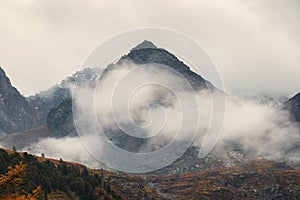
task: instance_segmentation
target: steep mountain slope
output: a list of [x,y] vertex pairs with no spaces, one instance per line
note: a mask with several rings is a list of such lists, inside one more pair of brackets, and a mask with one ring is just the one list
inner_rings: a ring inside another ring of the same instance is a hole
[[293,117],[294,117],[295,121],[300,122],[300,93],[297,94],[286,102],[284,104],[284,108],[288,109]]
[[[92,170],[82,165],[63,161],[37,157],[26,153],[15,153],[11,151],[0,149],[0,160],[2,164],[0,167],[0,176],[6,174],[8,166],[14,166],[22,161],[26,166],[25,174],[22,178],[23,184],[16,187],[8,192],[28,192],[40,185],[45,197],[49,199],[114,199],[139,199],[143,200],[154,199],[257,199],[298,199],[300,195],[300,168],[290,168],[281,163],[277,164],[272,162],[261,159],[252,160],[232,167],[222,167],[194,173],[188,173],[164,176],[138,175],[129,175],[121,173],[115,173],[102,170]],[[0,186],[0,197],[9,191],[2,191]]]
[[0,132],[10,133],[27,130],[36,127],[39,123],[39,116],[38,112],[33,108],[19,92],[16,88],[12,86],[10,81],[3,70],[0,66]]

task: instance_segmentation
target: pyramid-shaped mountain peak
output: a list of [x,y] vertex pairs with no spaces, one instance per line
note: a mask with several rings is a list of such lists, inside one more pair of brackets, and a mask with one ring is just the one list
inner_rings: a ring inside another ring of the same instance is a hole
[[156,48],[158,47],[151,42],[152,41],[145,40],[142,42],[132,49],[133,50],[135,50],[148,48],[154,49],[152,48]]

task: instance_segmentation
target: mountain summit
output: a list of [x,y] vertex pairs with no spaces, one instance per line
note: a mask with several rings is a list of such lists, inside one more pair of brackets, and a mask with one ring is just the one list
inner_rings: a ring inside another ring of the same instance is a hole
[[153,63],[165,65],[170,67],[177,71],[178,73],[182,74],[185,79],[190,82],[192,87],[197,90],[207,89],[207,88],[211,89],[215,89],[213,85],[198,74],[192,71],[189,66],[187,66],[184,62],[180,60],[174,55],[165,49],[159,48],[150,41],[145,40],[130,51],[130,53],[122,57],[117,63],[117,65],[113,65],[107,68],[105,71],[109,71],[112,68],[119,67],[118,64],[120,64],[124,61],[132,62],[138,65],[149,64]]
[[139,44],[131,50],[146,49],[154,49],[158,47],[151,42],[152,41],[144,40],[143,42]]

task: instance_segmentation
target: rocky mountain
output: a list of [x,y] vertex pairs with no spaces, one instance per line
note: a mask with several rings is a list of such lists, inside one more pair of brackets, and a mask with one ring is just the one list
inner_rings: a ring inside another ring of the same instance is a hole
[[181,61],[175,56],[163,48],[159,48],[149,41],[146,40],[141,43],[132,49],[131,49],[130,53],[124,56],[114,65],[110,65],[105,71],[103,75],[107,72],[115,68],[119,67],[119,63],[120,64],[127,61],[132,62],[138,65],[155,63],[165,65],[172,68],[182,75],[185,79],[189,81],[192,87],[199,90],[204,89],[208,87],[212,89],[214,88],[213,85],[198,74],[194,72],[185,64]]
[[12,85],[9,79],[6,75],[3,69],[0,66],[0,132],[7,133],[11,133],[15,132],[28,130],[33,128],[39,125],[39,114],[33,106],[26,101],[25,97],[21,95],[19,91],[14,87]]
[[[150,41],[145,40],[130,50],[128,54],[123,56],[115,63],[110,65],[105,69],[100,78],[99,82],[107,76],[111,75],[110,73],[115,70],[126,69],[128,64],[134,64],[138,66],[141,66],[145,64],[157,64],[169,67],[173,69],[181,75],[188,81],[195,91],[205,90],[206,89],[217,90],[210,82],[206,80],[198,74],[192,71],[186,64],[171,53],[166,50],[162,48],[159,48]],[[116,145],[124,149],[134,152],[139,152],[141,147],[147,143],[147,139],[139,138],[134,137],[129,135],[118,129],[117,125],[112,128],[104,129],[106,136]],[[158,97],[159,100],[163,99],[163,97]]]
[[[43,91],[33,96],[25,98],[21,96],[23,104],[27,105],[30,109],[31,116],[38,116],[33,118],[31,123],[27,122],[24,122],[27,126],[22,129],[13,129],[9,135],[4,134],[0,132],[0,139],[2,146],[9,148],[14,145],[19,149],[23,148],[43,138],[50,137],[54,137],[58,138],[66,136],[72,136],[77,135],[74,124],[73,123],[72,106],[71,90],[73,85],[82,86],[89,86],[94,87],[102,71],[101,69],[93,68],[84,68],[83,70],[79,71],[68,77],[59,84],[52,87],[49,90]],[[10,113],[10,109],[6,107],[8,113]],[[4,120],[2,124],[7,124]],[[0,122],[1,124],[1,117]]]
[[96,68],[86,68],[68,77],[59,84],[52,87],[35,95],[27,97],[22,96],[16,88],[12,86],[10,81],[1,67],[0,69],[0,131],[1,135],[6,134],[25,132],[36,128],[40,129],[40,126],[45,126],[47,123],[47,117],[51,109],[54,109],[64,102],[71,98],[71,94],[72,86],[76,85],[77,86],[91,85],[95,84],[103,70]]
[[39,113],[41,117],[41,121],[43,124],[46,123],[48,114],[51,109],[58,106],[67,99],[71,99],[71,91],[73,86],[85,86],[89,85],[93,87],[94,83],[95,84],[102,72],[102,70],[98,68],[85,68],[81,70],[68,77],[59,84],[54,86],[47,90],[39,93],[35,95],[28,97],[27,100],[31,106],[35,108]]
[[[62,137],[68,135],[76,135],[76,131],[72,119],[72,102],[70,98],[70,88],[73,86],[84,86],[88,85],[93,88],[99,79],[101,75],[103,77],[110,72],[109,71],[119,67],[121,63],[130,61],[139,65],[153,63],[163,64],[171,67],[184,76],[191,84],[196,89],[204,89],[208,87],[213,88],[212,84],[207,81],[197,74],[190,70],[190,68],[173,55],[164,49],[157,48],[154,44],[148,41],[144,41],[132,49],[129,54],[124,56],[115,64],[111,64],[105,69],[103,74],[101,69],[93,68],[86,68],[65,79],[61,84],[53,87],[49,90],[28,98],[30,104],[36,106],[37,109],[45,119],[48,126],[53,132],[50,136],[57,137]],[[122,147],[131,146],[127,143],[141,143],[120,131],[115,131],[109,130],[108,137]]]
[[297,94],[286,102],[283,104],[285,105],[283,105],[285,109],[289,110],[295,121],[300,122],[300,93]]
[[[73,86],[87,86],[94,87],[102,73],[102,69],[96,68],[85,68],[82,70],[77,72],[64,80],[59,84],[54,86],[48,90],[39,93],[26,99],[29,105],[34,108],[35,112],[39,114],[39,125],[47,124],[50,128],[54,130],[54,136],[74,135],[74,128],[72,128],[72,113],[69,109],[71,106],[71,90]],[[171,67],[183,75],[191,84],[195,89],[203,89],[209,87],[213,88],[212,84],[205,80],[199,75],[191,71],[189,67],[179,60],[173,55],[164,49],[158,48],[151,42],[146,40],[133,48],[128,55],[123,56],[116,64],[111,64],[103,73],[104,75],[114,68],[119,66],[120,63],[127,61],[133,62],[137,64],[157,63],[166,65]],[[61,124],[53,123],[59,121],[62,113],[59,109],[69,110],[63,114],[69,120],[60,122]],[[63,130],[59,129],[63,126],[70,127]],[[61,114],[55,113],[56,111]]]
[[47,125],[52,132],[51,136],[54,137],[74,136],[78,136],[77,135],[73,119],[72,108],[72,100],[70,96],[69,98],[65,99],[62,103],[55,107],[51,109],[48,115],[47,116]]

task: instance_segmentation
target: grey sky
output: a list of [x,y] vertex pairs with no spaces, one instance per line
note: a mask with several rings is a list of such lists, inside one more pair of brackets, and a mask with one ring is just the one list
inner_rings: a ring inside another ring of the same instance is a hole
[[131,29],[151,26],[156,27],[169,28],[183,33],[191,37],[204,46],[208,53],[217,65],[224,80],[227,91],[234,94],[242,94],[247,93],[256,94],[267,93],[292,95],[300,90],[299,76],[300,72],[300,3],[296,0],[230,0],[224,1],[210,0],[187,0],[183,1],[175,0],[132,0],[128,1],[106,0],[99,1],[95,0],[82,1],[66,0],[62,1],[58,0],[5,0],[0,2],[0,64],[5,70],[13,83],[23,94],[28,95],[49,88],[77,70],[91,51],[99,44],[114,35]]

